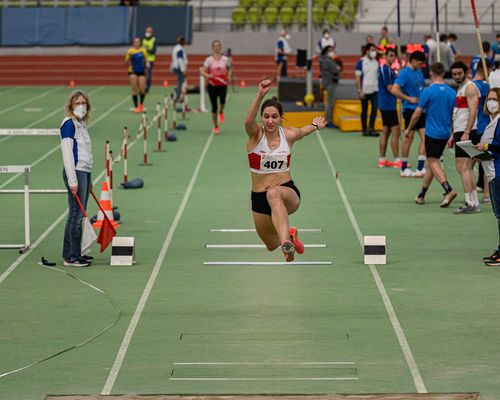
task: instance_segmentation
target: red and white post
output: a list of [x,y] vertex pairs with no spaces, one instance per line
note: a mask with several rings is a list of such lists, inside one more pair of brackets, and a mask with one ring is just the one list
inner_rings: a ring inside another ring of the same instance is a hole
[[173,110],[172,115],[173,113],[172,122],[172,128],[174,131],[177,127],[177,104],[174,98],[173,101]]
[[162,115],[161,104],[162,103],[158,102],[156,107],[157,131],[157,152],[161,152],[163,151],[161,146],[162,138]]
[[152,165],[148,163],[147,146],[147,127],[148,129],[147,123],[146,112],[143,112],[142,116],[143,136],[143,163],[139,165],[145,165],[143,166]]
[[113,192],[113,162],[114,164],[113,158],[113,154],[112,150],[109,150],[108,154],[109,160],[108,158],[109,164],[109,186],[108,184],[109,195],[112,205],[113,203],[113,196],[112,198]]
[[168,139],[168,116],[169,100],[168,96],[164,96],[163,107],[163,114],[164,134],[164,140],[167,141]]
[[123,172],[124,176],[123,178],[124,182],[127,182],[128,178],[128,129],[126,126],[124,129],[124,135],[123,156],[124,163],[123,168]]

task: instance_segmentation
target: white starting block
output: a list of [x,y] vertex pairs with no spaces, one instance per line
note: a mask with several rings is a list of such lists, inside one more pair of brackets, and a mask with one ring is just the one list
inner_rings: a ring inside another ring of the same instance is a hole
[[386,264],[386,236],[364,236],[364,264],[370,264],[374,265],[379,264]]
[[135,237],[119,237],[115,236],[112,241],[111,266],[132,266],[136,262],[135,257]]

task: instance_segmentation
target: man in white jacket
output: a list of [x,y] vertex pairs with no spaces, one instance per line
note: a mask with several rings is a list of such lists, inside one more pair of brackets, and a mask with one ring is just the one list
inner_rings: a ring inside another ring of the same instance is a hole
[[177,39],[177,45],[173,47],[172,54],[172,61],[170,69],[177,76],[176,102],[181,100],[182,96],[182,90],[184,81],[186,75],[188,62],[187,55],[184,48],[185,42],[184,36],[179,36]]

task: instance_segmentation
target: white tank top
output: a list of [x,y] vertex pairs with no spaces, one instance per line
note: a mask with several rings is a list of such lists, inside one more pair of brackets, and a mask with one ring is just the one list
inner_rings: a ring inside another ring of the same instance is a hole
[[[465,92],[468,85],[472,84],[476,89],[479,92],[476,85],[472,81],[468,81],[465,85],[458,89],[456,97],[455,107],[453,111],[453,132],[461,132],[465,131],[470,113],[468,106],[467,99]],[[477,129],[477,117],[472,128],[473,129]]]
[[267,140],[265,133],[263,134],[262,138],[255,148],[248,153],[249,164],[251,172],[259,174],[265,174],[283,172],[288,172],[290,168],[291,156],[290,148],[287,141],[283,128],[280,125],[279,129],[280,145],[275,149],[270,149]]

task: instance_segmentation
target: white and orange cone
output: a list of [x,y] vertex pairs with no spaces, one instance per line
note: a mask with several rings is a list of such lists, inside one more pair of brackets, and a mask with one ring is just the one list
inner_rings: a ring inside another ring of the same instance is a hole
[[[101,187],[101,193],[99,203],[102,209],[112,224],[115,229],[118,225],[114,220],[113,210],[111,202],[109,195],[108,187],[108,183],[104,180]],[[95,228],[101,228],[104,218],[103,212],[99,209],[97,217],[97,221],[91,225]]]

